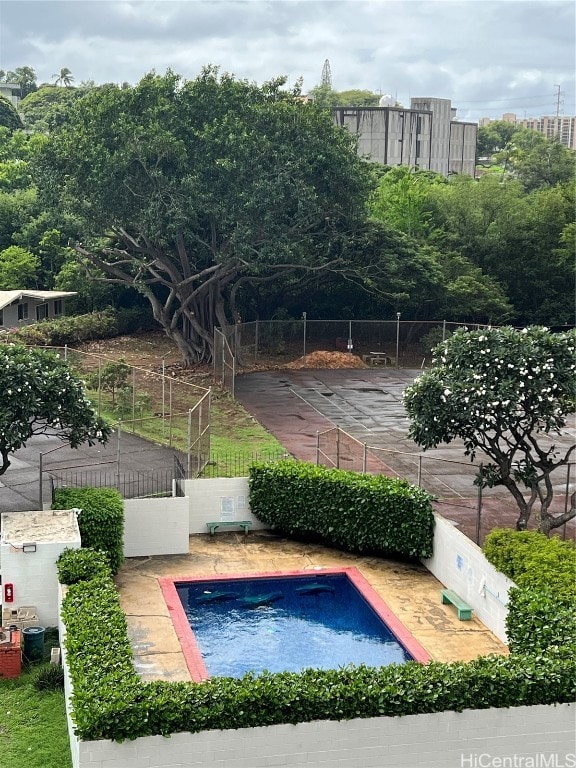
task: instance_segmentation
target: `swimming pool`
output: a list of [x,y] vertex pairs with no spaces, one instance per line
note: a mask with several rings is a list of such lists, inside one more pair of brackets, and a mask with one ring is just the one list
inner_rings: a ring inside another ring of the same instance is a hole
[[202,577],[163,578],[159,579],[192,679],[198,681],[214,676],[238,677],[249,671],[256,673],[290,671],[297,672],[309,667],[331,669],[350,664],[384,665],[412,660],[427,661],[429,656],[359,572],[356,568],[326,569],[321,570],[256,574],[228,574],[210,578]]

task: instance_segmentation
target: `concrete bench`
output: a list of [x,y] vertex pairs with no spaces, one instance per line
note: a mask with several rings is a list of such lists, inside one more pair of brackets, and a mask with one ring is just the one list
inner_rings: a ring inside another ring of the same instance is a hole
[[441,590],[442,602],[444,604],[451,604],[455,606],[457,610],[457,615],[459,620],[470,620],[472,616],[472,608],[456,593],[452,590],[446,589]]
[[230,527],[238,527],[242,528],[245,534],[249,531],[252,525],[252,521],[220,521],[216,522],[207,522],[206,524],[208,528],[211,535],[213,535],[219,528]]

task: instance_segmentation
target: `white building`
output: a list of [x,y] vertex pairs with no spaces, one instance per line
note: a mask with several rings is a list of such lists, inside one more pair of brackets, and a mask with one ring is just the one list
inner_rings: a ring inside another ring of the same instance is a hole
[[[512,123],[516,126],[536,131],[542,134],[549,140],[557,138],[565,148],[576,150],[576,116],[546,116],[518,119],[516,114],[512,113],[505,113],[500,120]],[[486,118],[482,118],[480,122],[480,126],[488,126],[493,120]]]

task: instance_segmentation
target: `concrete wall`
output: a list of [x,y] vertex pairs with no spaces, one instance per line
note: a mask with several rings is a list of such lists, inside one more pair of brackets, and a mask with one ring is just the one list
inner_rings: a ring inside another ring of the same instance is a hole
[[422,560],[423,564],[447,587],[458,593],[473,609],[479,620],[493,632],[502,642],[507,643],[505,621],[507,613],[508,589],[515,584],[494,568],[485,558],[480,548],[476,545],[447,520],[439,515],[435,515],[436,521],[434,536],[434,553],[432,558]]
[[252,521],[254,530],[261,530],[269,527],[262,523],[251,513],[248,503],[249,490],[247,477],[236,478],[193,479],[185,481],[185,493],[190,499],[190,519],[189,534],[207,533],[206,523],[221,520],[243,520]]
[[129,499],[124,500],[125,525],[124,534],[124,553],[126,557],[132,557],[152,555],[185,554],[189,552],[189,533],[190,499],[186,497],[167,497],[169,498]]
[[14,603],[4,603],[4,608],[16,608],[26,605],[36,606],[40,626],[55,627],[59,622],[58,582],[56,561],[63,550],[67,548],[74,549],[80,548],[80,537],[77,541],[55,542],[36,542],[36,552],[25,553],[12,548],[9,544],[4,542],[0,545],[2,569],[2,584],[14,583]]

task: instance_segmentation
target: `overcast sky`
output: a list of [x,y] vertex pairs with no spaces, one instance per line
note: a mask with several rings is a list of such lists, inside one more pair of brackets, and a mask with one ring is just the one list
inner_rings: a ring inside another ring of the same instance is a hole
[[509,110],[521,117],[556,114],[559,85],[561,114],[575,115],[575,5],[573,0],[238,0],[232,3],[227,0],[0,0],[0,69],[9,70],[21,66],[32,66],[40,82],[54,82],[54,73],[67,66],[78,84],[82,81],[135,83],[150,69],[163,74],[168,67],[187,78],[194,78],[205,64],[219,65],[222,70],[259,83],[284,74],[292,85],[302,76],[305,91],[320,83],[324,61],[329,60],[334,90],[365,89],[393,95],[407,107],[412,96],[451,98],[460,119],[498,118]]

